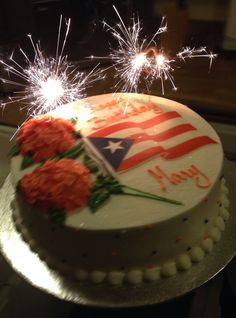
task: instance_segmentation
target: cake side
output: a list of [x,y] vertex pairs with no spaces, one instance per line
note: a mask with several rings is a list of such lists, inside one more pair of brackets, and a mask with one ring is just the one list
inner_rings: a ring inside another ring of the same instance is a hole
[[213,248],[215,243],[219,241],[229,215],[228,209],[229,203],[227,196],[228,191],[224,184],[224,178],[219,182],[220,186],[217,190],[219,197],[214,190],[203,210],[198,209],[196,213],[187,213],[185,217],[177,219],[171,223],[166,222],[165,226],[147,226],[134,230],[112,231],[80,231],[58,226],[49,222],[40,212],[30,211],[21,197],[17,202],[14,212],[15,223],[25,239],[34,251],[53,268],[71,274],[81,280],[89,280],[94,283],[99,283],[105,281],[115,285],[127,282],[133,284],[143,281],[155,281],[162,277],[168,277],[176,274],[178,270],[183,271],[187,270],[196,263],[202,260]]

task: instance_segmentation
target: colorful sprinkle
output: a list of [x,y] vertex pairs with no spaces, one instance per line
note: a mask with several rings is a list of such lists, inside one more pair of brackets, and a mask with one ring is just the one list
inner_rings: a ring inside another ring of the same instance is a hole
[[181,241],[182,239],[182,237],[178,236],[177,235],[175,242],[177,243]]

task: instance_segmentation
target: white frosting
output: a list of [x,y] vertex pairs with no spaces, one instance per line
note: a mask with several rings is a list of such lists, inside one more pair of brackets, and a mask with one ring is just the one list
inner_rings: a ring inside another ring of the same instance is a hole
[[126,277],[126,281],[131,284],[135,285],[141,283],[143,280],[143,275],[142,271],[137,269],[134,269],[127,272]]
[[216,219],[215,224],[217,226],[220,231],[224,231],[225,227],[225,224],[223,218],[220,216],[219,215]]
[[91,282],[95,283],[96,284],[102,283],[104,280],[106,276],[106,273],[101,271],[95,270],[96,271],[92,271],[90,274],[90,278]]
[[[147,105],[151,100],[162,113],[177,112],[181,117],[150,127],[148,134],[159,134],[177,125],[182,124],[192,125],[195,129],[163,141],[159,141],[156,147],[160,146],[167,149],[197,136],[207,136],[216,142],[201,147],[175,159],[165,159],[159,155],[150,158],[146,161],[122,173],[115,174],[121,184],[154,194],[180,201],[184,205],[178,205],[142,198],[123,195],[112,195],[108,201],[95,213],[91,213],[88,207],[83,208],[68,215],[64,228],[53,228],[49,221],[37,211],[31,211],[19,197],[20,222],[16,217],[16,223],[24,235],[34,246],[36,241],[40,247],[38,253],[44,258],[55,265],[54,260],[63,271],[70,271],[72,266],[78,281],[88,280],[96,284],[107,282],[113,285],[120,285],[125,282],[135,285],[145,281],[157,281],[161,276],[168,277],[176,274],[177,270],[187,270],[192,266],[192,262],[200,262],[213,247],[213,243],[219,240],[229,214],[227,210],[229,203],[225,181],[220,181],[223,159],[222,147],[218,136],[208,123],[188,108],[178,103],[162,98],[144,95],[131,94],[128,99],[136,108],[140,108],[143,104]],[[113,100],[115,95],[109,94],[94,97],[87,99],[91,105],[94,117],[109,119],[114,112],[123,110],[122,101],[119,106],[97,110],[97,105]],[[12,158],[12,173],[15,186],[23,175],[34,170],[37,166],[36,164],[24,170],[20,169],[22,157],[18,156]],[[110,124],[129,121],[136,122],[146,121],[157,115],[151,108],[141,114],[114,121]],[[66,106],[67,113],[74,117],[84,101],[71,104]],[[93,132],[94,119],[83,126],[83,133],[87,136]],[[157,165],[166,176],[159,180],[147,171],[156,171]],[[185,178],[175,184],[169,178],[181,173]],[[196,174],[191,177],[186,177],[186,172],[193,164],[196,169]],[[116,138],[123,138],[124,131],[110,135]],[[129,135],[135,134],[134,128],[129,128]],[[53,256],[53,261],[47,258],[48,254]],[[138,146],[145,147],[141,141]]]
[[219,229],[217,227],[213,227],[210,231],[210,235],[215,242],[218,242],[219,241],[221,237],[221,233]]
[[164,263],[161,269],[161,274],[165,277],[169,277],[175,275],[177,271],[176,264],[174,261],[171,261]]
[[182,255],[180,255],[177,259],[176,264],[178,269],[181,270],[189,270],[187,269],[191,268],[192,264],[191,260],[189,256],[190,255],[184,254]]
[[229,216],[229,213],[227,209],[223,206],[222,207],[221,206],[219,210],[219,214],[224,220],[228,220]]
[[197,262],[201,261],[204,257],[205,254],[202,248],[198,246],[195,246],[197,247],[192,248],[190,252],[190,257],[193,262]]
[[213,248],[214,244],[213,240],[212,239],[208,237],[209,238],[204,239],[201,243],[201,246],[203,250],[207,253],[211,252]]
[[108,277],[108,282],[112,285],[122,285],[124,280],[125,275],[124,271],[113,271],[109,273],[107,279]]
[[153,267],[145,269],[143,275],[144,279],[148,281],[151,281],[152,282],[157,280],[160,279],[160,267],[154,266]]
[[220,200],[225,207],[228,208],[230,203],[229,202],[228,198],[224,195],[222,194],[221,198],[220,199]]

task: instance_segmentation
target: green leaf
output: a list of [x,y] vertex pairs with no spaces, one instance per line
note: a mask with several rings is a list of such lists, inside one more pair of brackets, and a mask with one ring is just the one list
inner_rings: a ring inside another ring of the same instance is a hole
[[78,119],[77,117],[72,117],[72,119],[71,117],[69,121],[74,125],[77,123]]
[[107,183],[105,187],[110,191],[110,193],[114,194],[118,194],[123,193],[123,189],[119,182],[114,178],[112,179],[111,180],[110,178],[109,183]]
[[91,195],[89,199],[88,205],[90,209],[93,213],[96,212],[99,207],[109,198],[111,194],[118,194],[123,193],[122,187],[119,183],[113,176],[109,175],[101,175],[101,174],[97,176],[96,181],[93,186]]
[[89,199],[88,205],[92,213],[96,212],[99,207],[110,197],[110,192],[108,190],[104,189],[101,189],[92,193]]
[[71,158],[73,159],[77,157],[84,151],[84,147],[82,142],[78,144],[72,148],[71,148],[60,155],[63,159],[65,157],[67,158]]
[[93,187],[92,191],[96,191],[100,189],[104,188],[112,194],[124,193],[122,187],[115,177],[114,177],[110,175],[99,175],[97,178],[96,182]]
[[99,170],[98,166],[96,164],[91,158],[91,157],[86,154],[85,153],[83,160],[84,165],[87,167],[91,174],[92,173],[97,173]]
[[115,194],[120,194],[124,193],[124,192],[121,186],[119,185],[121,184],[115,184],[117,185],[110,186],[109,191],[110,189],[110,193]]
[[77,131],[73,132],[74,137],[77,139],[81,139],[82,136],[81,135],[80,131]]
[[8,153],[8,156],[12,157],[18,155],[20,152],[20,148],[18,143],[17,143],[15,144],[14,144]]
[[65,209],[59,208],[51,208],[48,210],[48,214],[50,221],[56,224],[61,226],[64,225],[66,218],[66,214],[64,210]]
[[21,170],[22,170],[32,165],[33,164],[34,164],[33,158],[32,155],[25,155],[22,160],[21,165]]

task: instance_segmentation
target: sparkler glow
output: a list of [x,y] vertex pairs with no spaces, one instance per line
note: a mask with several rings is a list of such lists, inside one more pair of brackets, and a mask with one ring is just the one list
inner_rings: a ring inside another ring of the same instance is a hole
[[13,58],[13,54],[9,57],[9,62],[0,59],[0,62],[8,73],[16,75],[19,78],[24,80],[25,84],[19,83],[3,78],[0,79],[3,83],[14,84],[24,87],[24,90],[16,93],[9,101],[1,104],[1,106],[15,102],[23,102],[27,104],[28,112],[31,115],[38,115],[46,113],[65,103],[68,103],[79,99],[84,96],[85,90],[95,81],[104,78],[100,71],[96,66],[87,74],[79,71],[78,67],[69,62],[66,55],[63,55],[70,27],[71,20],[66,21],[66,29],[64,38],[60,50],[61,39],[62,15],[60,19],[57,42],[56,55],[55,57],[46,57],[43,52],[40,46],[40,42],[34,43],[31,36],[29,36],[34,52],[34,58],[32,62],[25,52],[21,48],[20,51],[27,63],[27,67],[23,67]]
[[91,58],[104,59],[108,59],[112,61],[113,65],[107,68],[114,67],[116,71],[115,76],[119,79],[115,85],[116,90],[119,90],[123,92],[137,92],[141,80],[144,79],[148,91],[154,80],[160,80],[161,84],[162,92],[164,95],[164,81],[169,80],[174,90],[177,89],[174,82],[173,71],[174,73],[174,65],[179,60],[185,61],[187,59],[198,57],[205,57],[210,59],[210,66],[211,68],[212,60],[217,56],[209,51],[209,54],[205,47],[197,48],[198,49],[188,47],[184,48],[172,58],[166,56],[163,49],[157,49],[155,40],[157,36],[167,31],[167,25],[164,17],[159,28],[149,41],[145,38],[141,39],[140,32],[143,30],[139,19],[132,19],[133,24],[129,27],[126,26],[115,6],[113,7],[119,19],[119,23],[114,28],[105,22],[103,22],[105,28],[111,33],[118,43],[118,49],[112,49],[108,57],[97,57],[92,56]]

